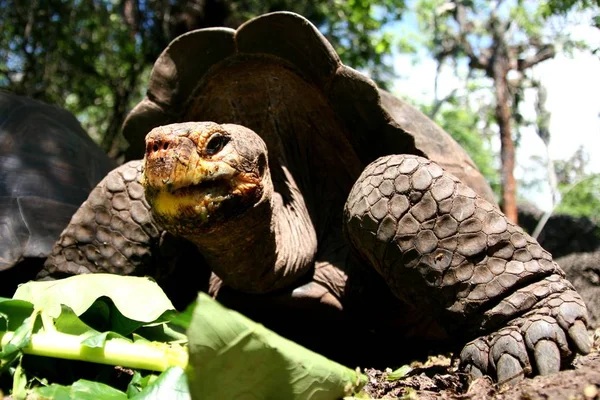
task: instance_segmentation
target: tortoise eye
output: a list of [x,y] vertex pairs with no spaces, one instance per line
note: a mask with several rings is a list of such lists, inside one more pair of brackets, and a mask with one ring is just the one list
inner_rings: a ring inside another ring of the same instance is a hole
[[206,154],[211,156],[217,153],[222,150],[224,146],[228,143],[229,137],[223,135],[216,132],[209,140],[206,146]]

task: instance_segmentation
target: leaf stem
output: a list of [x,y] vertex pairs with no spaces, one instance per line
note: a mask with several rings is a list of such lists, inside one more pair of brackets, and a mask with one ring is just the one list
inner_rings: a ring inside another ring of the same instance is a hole
[[[172,366],[187,367],[188,357],[187,349],[179,345],[173,345],[157,342],[132,342],[120,338],[105,340],[103,347],[89,347],[82,344],[84,337],[54,331],[32,334],[30,344],[22,348],[23,353],[42,356],[66,359],[86,361],[111,365],[117,365],[130,368],[158,371],[163,371]],[[7,346],[15,332],[6,332],[1,335],[0,343],[2,347]]]

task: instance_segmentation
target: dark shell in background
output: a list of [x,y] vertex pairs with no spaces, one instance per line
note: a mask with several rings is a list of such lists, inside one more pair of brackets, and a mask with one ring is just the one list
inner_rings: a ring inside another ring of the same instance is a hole
[[[73,115],[62,109],[37,101],[6,92],[0,91],[0,267],[3,288],[7,286],[8,274],[12,271],[6,271],[19,264],[26,264],[34,268],[40,267],[47,255],[76,210],[95,186],[115,165],[109,158],[90,138]],[[23,277],[26,273],[23,268],[16,268]]]

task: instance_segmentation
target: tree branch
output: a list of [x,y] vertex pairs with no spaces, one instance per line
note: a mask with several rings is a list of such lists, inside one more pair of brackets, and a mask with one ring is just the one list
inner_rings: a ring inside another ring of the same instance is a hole
[[458,90],[458,88],[454,88],[450,93],[443,98],[441,99],[436,99],[433,106],[431,110],[428,114],[428,117],[432,119],[433,120],[439,111],[442,105],[455,96]]
[[478,69],[487,70],[489,67],[489,57],[482,54],[476,55],[470,43],[467,38],[467,34],[472,31],[472,25],[467,21],[466,12],[466,8],[460,0],[455,1],[454,17],[459,26],[459,43],[469,59],[470,63],[469,64],[471,69]]
[[547,44],[542,46],[537,50],[536,54],[530,57],[523,59],[519,59],[517,62],[517,70],[522,72],[527,69],[532,67],[537,64],[554,57],[556,53],[553,45]]

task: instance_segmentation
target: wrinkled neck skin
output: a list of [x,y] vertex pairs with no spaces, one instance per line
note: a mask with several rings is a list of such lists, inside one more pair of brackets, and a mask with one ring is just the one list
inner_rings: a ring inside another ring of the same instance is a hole
[[290,190],[285,198],[273,189],[273,184],[268,170],[263,177],[263,196],[255,206],[236,217],[212,227],[209,232],[186,237],[198,247],[212,270],[226,285],[241,291],[251,293],[264,293],[289,286],[299,279],[313,266],[317,247],[316,234],[302,196],[292,177],[285,168],[279,167],[282,171],[277,171],[282,177],[281,182]]

